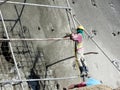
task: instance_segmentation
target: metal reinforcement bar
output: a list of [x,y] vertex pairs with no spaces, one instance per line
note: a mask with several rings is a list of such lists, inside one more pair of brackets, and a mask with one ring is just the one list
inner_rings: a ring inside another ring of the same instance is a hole
[[0,81],[0,84],[7,83],[11,83],[12,84],[13,82],[17,82],[15,83],[20,82],[25,82],[32,81],[30,82],[35,81],[51,81],[58,80],[62,80],[69,79],[67,80],[71,79],[75,79],[81,77],[79,76],[74,76],[70,77],[66,77],[56,78],[49,78],[37,79],[32,79],[20,80],[10,80]]
[[17,39],[19,38],[14,38],[6,39],[0,38],[0,41],[50,41],[63,40],[69,40],[71,38],[67,37],[69,38],[46,38],[42,39],[38,38],[23,38]]
[[[52,8],[65,9],[72,9],[70,7],[62,6],[58,6],[46,5],[41,4],[29,3],[16,2],[10,1],[6,1],[6,3],[11,4],[21,5],[34,6],[41,7]],[[0,2],[5,2],[1,0]]]
[[[10,49],[13,59],[17,72],[19,78],[21,81],[21,77],[17,64],[13,51],[13,49],[10,41],[9,43]],[[2,21],[5,32],[7,38],[9,39],[9,37],[6,27],[3,16],[1,11],[0,9],[0,14]],[[22,84],[21,83],[22,89],[23,90],[24,90],[24,88]]]

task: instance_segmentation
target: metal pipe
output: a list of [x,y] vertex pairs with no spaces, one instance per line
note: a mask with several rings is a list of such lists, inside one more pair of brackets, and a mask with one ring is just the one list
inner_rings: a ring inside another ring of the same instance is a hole
[[17,39],[19,38],[14,38],[6,39],[0,38],[0,41],[50,41],[63,40],[69,40],[69,36],[68,38],[46,38],[42,39],[38,38],[23,38]]
[[[21,77],[17,64],[13,51],[13,49],[10,41],[9,44],[11,52],[14,62],[17,72],[19,79],[21,79]],[[2,21],[5,32],[7,38],[9,39],[9,37],[6,27],[3,16],[1,11],[0,9],[0,14]],[[23,90],[24,90],[24,88],[22,84],[21,83],[22,89]]]
[[[28,3],[16,2],[10,1],[6,1],[6,3],[11,4],[21,5],[34,6],[41,7],[52,8],[65,9],[72,9],[70,7],[60,6],[56,6],[48,5],[38,4],[32,3]],[[0,1],[1,2],[2,2],[4,1]]]
[[[18,21],[20,22],[22,20],[20,20],[24,9],[25,7],[25,5],[23,5],[19,15],[18,11],[17,13],[17,7],[15,7],[15,8],[18,18],[14,24],[10,31],[14,31],[13,30],[15,27]],[[24,3],[26,3],[26,0],[24,0]]]
[[34,81],[47,81],[60,80],[71,79],[75,79],[81,77],[79,76],[73,76],[71,77],[67,77],[55,78],[49,78],[37,79],[32,79],[20,80],[10,80],[6,81],[8,80],[4,81],[0,81],[0,83],[4,83],[13,82],[21,82]]

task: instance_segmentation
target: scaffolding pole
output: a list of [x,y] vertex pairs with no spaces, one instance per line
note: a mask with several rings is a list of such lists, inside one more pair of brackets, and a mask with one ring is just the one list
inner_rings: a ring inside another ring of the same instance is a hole
[[[19,79],[21,80],[21,76],[18,68],[16,60],[14,55],[13,50],[11,43],[12,42],[9,42],[10,50],[14,61],[15,67],[16,68]],[[6,27],[3,16],[1,11],[0,9],[0,14],[2,21],[5,32],[7,38],[9,39],[9,37]],[[22,88],[22,90],[24,90],[23,84],[21,84]]]
[[36,38],[19,38],[21,39],[17,38],[12,38],[6,39],[0,38],[0,41],[50,41],[63,40],[70,40],[70,38],[68,37],[66,38],[42,38],[44,39]]
[[65,80],[69,79],[67,80],[71,79],[75,79],[81,77],[79,76],[73,76],[71,77],[67,77],[55,78],[49,78],[37,79],[32,79],[20,80],[12,80],[0,81],[0,84],[5,83],[20,82],[25,82],[32,81],[30,82],[35,81],[48,81],[61,80]]
[[[6,3],[11,4],[22,5],[33,6],[42,7],[51,8],[64,9],[72,9],[70,7],[62,6],[58,6],[46,5],[41,4],[29,3],[16,2],[10,1],[6,1]],[[4,2],[2,1],[0,1],[0,2]]]

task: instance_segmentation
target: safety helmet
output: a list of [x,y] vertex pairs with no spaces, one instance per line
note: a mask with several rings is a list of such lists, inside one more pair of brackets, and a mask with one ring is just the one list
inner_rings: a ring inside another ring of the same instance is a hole
[[83,26],[81,25],[77,27],[77,31],[79,28],[81,30],[85,30]]

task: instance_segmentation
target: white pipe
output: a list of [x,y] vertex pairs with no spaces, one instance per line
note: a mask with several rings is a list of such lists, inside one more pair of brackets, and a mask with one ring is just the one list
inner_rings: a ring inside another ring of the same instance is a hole
[[[14,62],[18,75],[19,79],[21,79],[21,76],[19,70],[17,66],[17,64],[13,51],[13,49],[10,41],[9,44],[11,52]],[[1,10],[0,9],[0,14],[2,21],[5,32],[6,35],[9,40],[9,37],[6,27],[3,17]],[[22,84],[21,83],[22,89],[23,90],[24,90],[24,88]]]
[[0,38],[0,41],[48,41],[61,40],[69,40],[71,38],[67,37],[69,38],[42,38],[44,39],[36,38],[14,38],[6,39]]
[[49,78],[37,79],[31,79],[19,80],[10,80],[6,81],[8,80],[4,81],[0,81],[1,85],[3,83],[16,82],[21,82],[34,81],[49,81],[60,80],[71,79],[75,79],[81,77],[79,76],[73,76],[71,77],[67,77],[55,78]]
[[[52,8],[65,9],[72,9],[69,7],[62,6],[58,6],[46,5],[41,4],[29,3],[17,2],[10,1],[6,1],[6,3],[11,4],[21,5],[34,6],[41,7]],[[0,2],[4,2],[2,1],[0,1]]]

